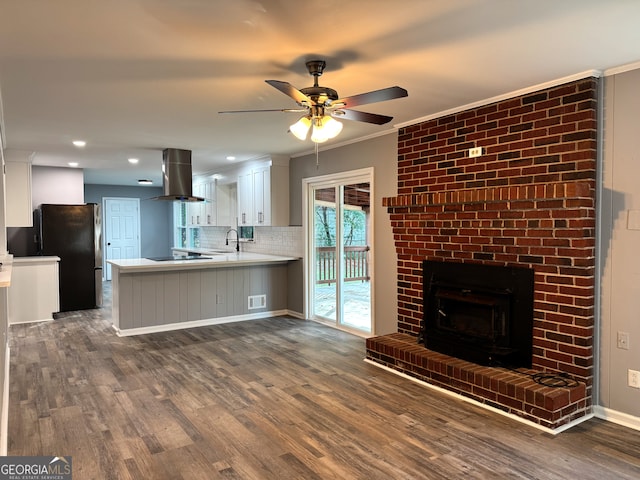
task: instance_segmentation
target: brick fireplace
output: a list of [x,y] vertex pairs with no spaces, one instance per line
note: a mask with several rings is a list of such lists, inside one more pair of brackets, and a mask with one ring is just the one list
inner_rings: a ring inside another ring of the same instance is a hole
[[[367,339],[367,359],[554,429],[590,413],[593,382],[595,247],[595,207],[598,79],[590,77],[401,128],[398,143],[398,195],[382,200],[390,215],[398,261],[398,333]],[[416,343],[423,315],[422,260],[528,267],[534,270],[534,312],[532,368],[518,373],[500,368],[480,366],[431,351]],[[533,383],[525,374],[535,372],[561,372],[579,381],[579,386],[571,388],[550,388]],[[470,158],[467,151],[477,146],[484,150],[480,157]]]

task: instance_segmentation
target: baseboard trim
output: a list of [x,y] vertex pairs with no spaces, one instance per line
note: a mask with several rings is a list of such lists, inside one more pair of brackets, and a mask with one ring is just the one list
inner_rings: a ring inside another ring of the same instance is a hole
[[555,429],[552,429],[538,424],[534,422],[483,403],[473,399],[434,385],[428,383],[386,366],[365,358],[365,362],[382,369],[407,379],[438,392],[474,405],[509,418],[547,433],[554,435],[561,433],[581,423],[594,417],[593,413],[583,416],[578,419],[563,425]]
[[9,391],[10,385],[9,381],[10,363],[10,350],[8,345],[6,349],[5,367],[2,397],[2,409],[0,423],[0,456],[7,456],[8,446],[8,423],[9,401]]
[[614,410],[601,406],[594,406],[594,413],[596,417],[616,424],[640,431],[640,417],[638,417]]
[[33,323],[50,322],[55,320],[52,318],[46,318],[44,319],[27,320],[19,321],[11,321],[9,322],[9,326],[14,325],[29,324]]
[[127,329],[121,329],[114,325],[113,327],[117,335],[122,337],[179,330],[190,328],[194,328],[229,323],[256,320],[286,315],[291,315],[288,310],[278,310],[263,312],[206,319],[191,321],[174,323],[152,326]]

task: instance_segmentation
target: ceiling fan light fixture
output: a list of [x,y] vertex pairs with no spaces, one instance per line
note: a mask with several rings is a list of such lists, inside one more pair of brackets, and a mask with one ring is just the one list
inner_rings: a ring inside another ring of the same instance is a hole
[[328,134],[329,138],[335,138],[339,134],[340,134],[343,128],[343,124],[328,115],[324,117],[323,125],[324,129],[328,130]]
[[314,120],[314,122],[311,140],[316,143],[323,143],[330,139],[335,138],[341,131],[343,127],[342,123],[334,119],[328,115],[323,116]]
[[297,138],[302,141],[306,140],[307,135],[309,130],[311,126],[311,119],[307,116],[306,116],[299,119],[296,123],[292,124],[289,128],[290,132]]

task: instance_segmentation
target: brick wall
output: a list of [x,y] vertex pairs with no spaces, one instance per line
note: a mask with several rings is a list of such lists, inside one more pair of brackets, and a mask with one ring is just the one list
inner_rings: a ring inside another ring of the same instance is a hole
[[[393,227],[398,263],[398,332],[417,335],[422,317],[422,288],[421,263],[423,259],[503,265],[527,266],[535,270],[534,339],[533,369],[567,372],[585,382],[590,393],[593,375],[595,208],[598,79],[587,78],[581,80],[424,122],[400,130],[398,149],[398,196],[383,199]],[[482,146],[484,155],[469,159],[468,149]]]

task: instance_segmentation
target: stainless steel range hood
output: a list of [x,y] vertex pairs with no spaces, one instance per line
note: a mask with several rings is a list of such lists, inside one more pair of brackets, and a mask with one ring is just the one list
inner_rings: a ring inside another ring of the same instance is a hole
[[194,202],[205,201],[204,198],[192,196],[192,175],[191,152],[192,151],[172,148],[163,149],[163,195],[155,198],[155,200],[163,200],[189,202]]

